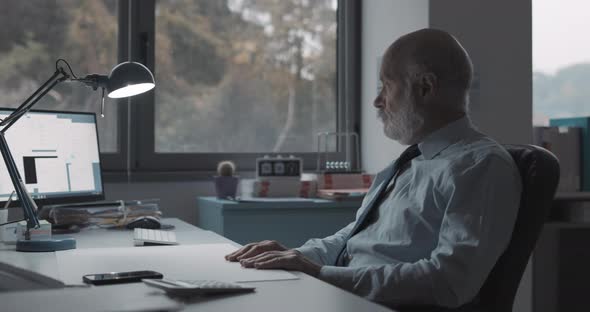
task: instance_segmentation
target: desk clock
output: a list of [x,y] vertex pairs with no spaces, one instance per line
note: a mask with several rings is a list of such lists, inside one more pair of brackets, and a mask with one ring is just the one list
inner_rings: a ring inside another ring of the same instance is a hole
[[261,158],[256,158],[256,175],[258,180],[262,179],[279,178],[293,178],[298,180],[301,178],[302,168],[302,159],[293,156],[287,157],[279,157],[281,156],[273,157],[266,156]]

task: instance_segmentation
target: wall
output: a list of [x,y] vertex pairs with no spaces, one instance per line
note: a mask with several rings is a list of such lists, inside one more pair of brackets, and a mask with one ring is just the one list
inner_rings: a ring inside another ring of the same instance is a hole
[[383,133],[382,124],[376,117],[376,110],[373,106],[373,101],[376,96],[376,90],[378,75],[378,60],[392,42],[405,33],[428,27],[428,0],[364,0],[362,10],[362,67],[361,114],[361,143],[362,166],[368,173],[376,173],[401,154],[405,147],[387,138]]
[[[475,68],[476,77],[475,86],[479,85],[473,92],[471,104],[471,112],[474,123],[483,131],[502,143],[532,143],[532,22],[531,0],[515,1],[507,0],[485,1],[459,0],[430,1],[430,26],[448,31],[455,35],[470,54]],[[532,311],[532,278],[530,262],[518,291],[513,310],[525,312]]]
[[471,98],[471,113],[474,123],[483,131],[502,143],[531,143],[532,102],[531,51],[531,0],[514,2],[509,0],[493,1],[448,0],[440,1],[371,0],[363,2],[362,59],[362,93],[361,128],[363,168],[370,173],[377,172],[403,151],[404,147],[386,138],[383,133],[381,123],[377,120],[372,102],[376,94],[377,72],[377,60],[391,42],[401,35],[411,31],[427,27],[441,28],[450,32],[458,38],[471,55],[476,71],[476,79]]
[[515,1],[507,0],[485,1],[454,0],[430,1],[430,26],[448,31],[457,37],[469,53],[473,61],[476,75],[476,90],[471,102],[471,111],[474,122],[481,130],[503,143],[528,143],[532,141],[532,33],[531,0]]

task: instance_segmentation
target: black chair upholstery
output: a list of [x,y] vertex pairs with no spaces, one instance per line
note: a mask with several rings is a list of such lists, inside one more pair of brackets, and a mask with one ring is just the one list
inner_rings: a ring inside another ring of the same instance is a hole
[[540,147],[532,145],[504,145],[516,163],[521,175],[523,187],[519,209],[511,240],[507,248],[496,263],[479,292],[477,307],[480,311],[511,312],[516,293],[527,263],[539,237],[544,223],[548,217],[559,179],[560,173],[558,160],[552,153]]
[[438,312],[443,311],[464,312],[512,312],[513,303],[519,285],[526,266],[538,239],[544,223],[548,217],[559,179],[560,172],[558,159],[550,152],[540,147],[532,145],[504,145],[514,160],[520,172],[522,183],[522,191],[519,209],[509,244],[492,269],[474,301],[456,309],[450,309],[431,307],[402,307],[396,311],[405,312]]

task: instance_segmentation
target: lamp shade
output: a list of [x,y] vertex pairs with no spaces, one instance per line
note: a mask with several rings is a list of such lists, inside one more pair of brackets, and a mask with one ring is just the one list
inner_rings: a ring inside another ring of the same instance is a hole
[[119,98],[128,97],[146,92],[154,88],[155,84],[154,76],[148,68],[142,64],[135,62],[123,62],[114,67],[109,75],[107,83],[107,93],[109,98]]

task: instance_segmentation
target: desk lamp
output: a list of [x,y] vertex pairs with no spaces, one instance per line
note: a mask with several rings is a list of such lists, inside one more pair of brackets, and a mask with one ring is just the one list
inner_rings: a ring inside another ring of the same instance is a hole
[[[92,74],[79,79],[73,72],[69,64],[64,59],[57,59],[55,73],[11,114],[0,122],[0,151],[4,159],[11,180],[22,207],[27,224],[24,240],[17,240],[16,251],[43,252],[72,249],[76,248],[76,241],[72,238],[31,240],[30,230],[41,226],[37,217],[37,208],[36,204],[28,192],[20,175],[5,138],[6,131],[13,125],[58,83],[66,81],[74,81],[83,83],[95,89],[102,88],[101,116],[104,116],[104,96],[105,90],[110,98],[121,98],[128,97],[146,92],[155,87],[154,77],[147,67],[139,63],[133,62],[124,62],[114,67],[108,76]],[[60,66],[60,62],[67,66],[68,72]]]

